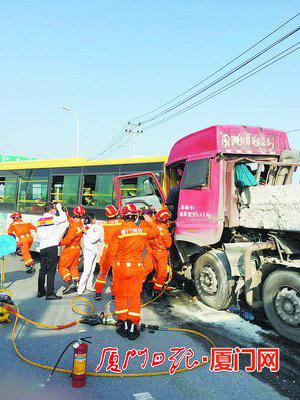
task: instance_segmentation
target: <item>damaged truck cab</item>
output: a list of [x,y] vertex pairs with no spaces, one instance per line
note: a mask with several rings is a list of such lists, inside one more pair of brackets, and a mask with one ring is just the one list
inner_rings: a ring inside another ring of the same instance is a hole
[[[245,302],[253,309],[264,309],[268,318],[276,330],[285,337],[300,344],[300,185],[293,183],[295,171],[299,165],[299,152],[290,149],[286,133],[278,130],[257,127],[229,125],[211,127],[191,134],[176,142],[170,153],[163,182],[168,193],[172,187],[178,186],[179,194],[178,204],[169,206],[176,216],[176,227],[174,235],[174,250],[172,254],[172,262],[174,270],[183,277],[193,280],[202,302],[218,310],[225,309],[234,303]],[[157,207],[165,201],[163,193],[155,174],[146,173],[139,177],[148,188],[148,193],[142,197],[140,190],[133,199],[138,204]],[[117,177],[120,196],[122,183]],[[178,168],[183,170],[182,177],[177,174]]]

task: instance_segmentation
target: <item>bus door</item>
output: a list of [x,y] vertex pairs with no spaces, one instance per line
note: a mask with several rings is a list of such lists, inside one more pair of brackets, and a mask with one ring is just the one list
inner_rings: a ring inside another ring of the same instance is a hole
[[120,210],[127,204],[131,203],[136,205],[140,209],[146,209],[153,208],[157,210],[161,209],[166,200],[163,190],[157,178],[153,172],[144,172],[142,173],[137,173],[118,176],[113,179],[116,198],[116,203]]

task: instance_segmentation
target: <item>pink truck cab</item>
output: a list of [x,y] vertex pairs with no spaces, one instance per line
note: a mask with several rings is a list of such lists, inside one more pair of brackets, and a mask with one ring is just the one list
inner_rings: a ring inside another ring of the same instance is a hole
[[175,221],[174,244],[171,259],[174,270],[184,279],[193,280],[201,301],[216,309],[225,309],[234,303],[245,303],[253,309],[263,309],[273,326],[282,335],[300,344],[300,185],[292,182],[299,163],[299,152],[290,149],[286,133],[278,130],[258,127],[231,125],[217,125],[188,135],[176,142],[171,150],[166,166],[163,183],[167,198],[159,182],[159,177],[150,172],[119,177],[115,178],[115,190],[119,206],[131,202],[141,207],[153,207],[158,209],[167,203]]

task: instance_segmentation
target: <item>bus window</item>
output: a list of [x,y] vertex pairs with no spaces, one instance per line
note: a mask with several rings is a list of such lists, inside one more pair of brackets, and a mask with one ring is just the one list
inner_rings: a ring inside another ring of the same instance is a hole
[[108,206],[106,205],[114,203],[113,198],[113,174],[102,174],[97,176],[96,187],[97,198],[96,204],[97,206],[102,208]]
[[19,185],[18,206],[18,210],[25,212],[43,213],[43,206],[47,203],[48,183],[48,176],[39,176],[31,175],[28,179],[24,179],[20,178]]
[[0,201],[1,203],[4,202],[4,198],[5,186],[5,177],[0,177]]
[[79,175],[67,175],[65,176],[52,176],[51,191],[51,201],[59,201],[63,203],[63,205],[77,205],[78,189],[79,179]]
[[16,185],[17,181],[17,176],[15,175],[11,175],[13,176],[0,177],[0,203],[15,203],[16,197],[16,189],[17,189]]
[[83,206],[91,207],[95,207],[97,203],[97,198],[98,194],[96,192],[96,187],[97,175],[84,175],[83,178],[83,185],[82,202],[81,202]]

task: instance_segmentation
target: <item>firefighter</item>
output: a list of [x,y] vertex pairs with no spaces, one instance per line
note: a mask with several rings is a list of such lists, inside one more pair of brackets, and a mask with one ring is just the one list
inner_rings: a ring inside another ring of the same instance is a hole
[[72,210],[73,216],[67,215],[68,220],[69,224],[69,228],[67,233],[64,238],[60,242],[60,246],[64,246],[60,258],[58,266],[58,271],[62,278],[66,284],[63,294],[67,294],[73,291],[77,290],[79,279],[78,265],[81,252],[80,245],[84,229],[84,227],[82,219],[85,213],[84,207],[78,206]]
[[96,291],[93,287],[93,280],[94,272],[96,265],[98,251],[98,247],[99,243],[103,241],[103,229],[97,225],[96,220],[94,214],[88,213],[84,220],[85,225],[83,235],[83,251],[84,267],[83,272],[80,279],[77,292],[80,295],[84,293],[86,289],[92,292]]
[[105,207],[105,212],[108,219],[107,221],[103,223],[104,233],[104,249],[100,261],[100,271],[94,286],[96,292],[94,296],[94,300],[101,300],[101,294],[105,286],[107,278],[108,273],[111,266],[111,258],[110,245],[113,237],[116,231],[122,226],[123,222],[119,217],[119,213],[117,208],[113,205],[109,205]]
[[145,273],[142,261],[142,256],[148,239],[156,239],[159,235],[159,231],[157,226],[148,215],[144,215],[145,223],[144,227],[137,225],[138,211],[134,204],[128,204],[123,209],[123,224],[116,232],[111,244],[111,254],[113,266],[113,279],[115,299],[115,313],[118,317],[116,331],[118,334],[131,340],[135,340],[140,334],[138,327],[140,319],[141,297],[141,291]]
[[[152,249],[150,245],[150,240],[147,240],[145,250],[144,259],[143,257],[144,273],[144,289],[147,293],[148,291],[148,286],[147,277],[151,274],[154,269],[154,266],[152,254]],[[144,215],[148,215],[151,219],[151,221],[155,220],[155,217],[156,211],[152,209],[145,209],[147,210],[143,210],[142,214],[141,227],[147,227],[149,223],[145,222]],[[152,291],[152,286],[154,285],[150,285],[151,287],[150,291]]]
[[153,296],[156,297],[163,288],[168,274],[168,263],[169,253],[168,249],[172,246],[172,239],[167,225],[170,217],[170,212],[166,209],[164,209],[159,211],[156,215],[156,223],[160,233],[159,237],[149,242],[149,245],[152,251],[152,258],[155,270],[155,274],[153,280],[154,285],[153,288]]
[[29,222],[25,222],[22,220],[22,216],[20,212],[15,212],[10,216],[13,220],[8,229],[8,235],[15,236],[17,242],[17,246],[20,247],[22,257],[25,263],[26,271],[28,273],[35,271],[33,264],[33,260],[30,253],[30,249],[33,242],[33,238],[31,234],[32,230],[36,232],[37,228]]

